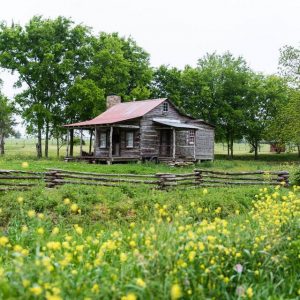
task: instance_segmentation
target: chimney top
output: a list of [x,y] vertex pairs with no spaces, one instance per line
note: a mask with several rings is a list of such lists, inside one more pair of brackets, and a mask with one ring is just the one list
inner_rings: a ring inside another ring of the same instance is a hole
[[117,104],[121,103],[121,97],[117,95],[113,94],[109,94],[111,95],[108,95],[106,99],[106,103],[107,109],[108,109]]

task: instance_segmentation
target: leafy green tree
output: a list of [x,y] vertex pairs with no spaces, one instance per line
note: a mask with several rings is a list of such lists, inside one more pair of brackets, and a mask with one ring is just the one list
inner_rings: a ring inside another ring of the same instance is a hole
[[9,26],[4,23],[0,24],[0,66],[9,70],[13,73],[17,73],[19,77],[16,86],[25,88],[23,92],[17,95],[16,99],[21,115],[28,124],[27,128],[30,133],[37,133],[38,139],[38,156],[42,157],[42,135],[45,134],[45,156],[48,157],[48,144],[51,128],[53,125],[52,119],[55,112],[55,108],[62,103],[69,88],[74,82],[77,76],[81,74],[88,67],[87,64],[90,53],[90,31],[87,27],[80,25],[75,26],[71,20],[63,17],[59,17],[53,20],[35,16],[24,27],[13,24]]
[[290,83],[299,88],[300,86],[300,48],[298,48],[290,46],[284,46],[280,51],[279,67],[280,67],[281,74],[287,78]]
[[105,95],[112,93],[120,95],[123,99],[128,100],[134,98],[140,99],[145,96],[149,95],[148,86],[150,83],[152,75],[152,71],[149,60],[149,55],[130,38],[128,39],[121,37],[116,33],[110,34],[102,33],[97,37],[93,37],[92,44],[93,52],[91,60],[91,65],[87,73],[86,78],[92,79],[101,90],[103,90]]
[[209,54],[198,60],[197,68],[193,69],[189,67],[185,69],[182,76],[184,79],[184,84],[182,96],[185,97],[184,101],[185,110],[190,114],[196,117],[203,118],[216,125],[217,140],[226,140],[228,151],[228,157],[233,157],[233,142],[243,137],[243,123],[245,115],[244,113],[248,104],[246,98],[249,79],[251,73],[245,60],[241,57],[235,58],[232,54],[228,53],[221,55],[215,53]]
[[11,102],[0,92],[0,155],[4,155],[5,153],[5,140],[9,135],[13,135],[15,133],[14,128],[16,124],[13,116],[14,112],[14,108]]
[[255,160],[258,156],[259,143],[265,138],[268,137],[274,140],[275,137],[267,134],[267,129],[273,121],[275,116],[278,112],[279,107],[287,103],[288,86],[283,78],[273,75],[269,76],[265,76],[261,74],[257,74],[253,73],[249,81],[247,96],[247,102],[248,104],[244,114],[244,128],[243,132],[244,136],[254,150]]
[[170,67],[165,65],[161,65],[160,67],[154,70],[150,90],[151,88],[151,98],[170,98],[174,103],[182,108],[183,103],[181,101],[181,93],[182,95],[181,87],[182,85],[181,70],[174,67]]
[[284,145],[288,143],[291,143],[297,146],[298,151],[298,155],[300,158],[300,92],[294,89],[290,89],[288,96],[288,101],[279,104],[277,111],[269,125],[267,132],[269,137],[279,145]]
[[297,146],[298,150],[299,158],[300,156],[300,131],[299,127],[300,117],[300,99],[300,48],[289,46],[284,46],[280,51],[279,65],[281,73],[287,80],[291,89],[289,95],[289,101],[281,106],[280,112],[276,116],[272,125],[274,127],[275,127],[274,131],[276,131],[281,138],[281,139],[288,143],[292,143]]

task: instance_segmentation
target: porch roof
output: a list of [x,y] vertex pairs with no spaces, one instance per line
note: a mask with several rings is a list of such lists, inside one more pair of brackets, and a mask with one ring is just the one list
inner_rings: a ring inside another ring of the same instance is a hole
[[183,123],[182,124],[179,120],[173,119],[168,119],[158,118],[154,118],[153,121],[160,124],[175,128],[184,129],[193,129],[197,130],[200,129],[200,128],[194,125]]

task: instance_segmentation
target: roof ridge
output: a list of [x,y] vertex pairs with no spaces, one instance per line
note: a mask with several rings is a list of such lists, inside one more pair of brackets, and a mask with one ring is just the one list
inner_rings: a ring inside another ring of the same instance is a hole
[[129,101],[121,102],[115,105],[121,104],[134,103],[142,102],[151,101],[157,101],[166,100],[169,98],[153,98],[155,99],[151,99],[137,100],[133,100]]

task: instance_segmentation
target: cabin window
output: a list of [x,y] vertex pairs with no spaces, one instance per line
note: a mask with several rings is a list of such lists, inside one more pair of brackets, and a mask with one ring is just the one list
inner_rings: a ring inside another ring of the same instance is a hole
[[164,113],[168,112],[169,106],[167,102],[164,102],[163,105],[163,111]]
[[134,144],[134,133],[132,131],[128,131],[127,133],[126,131],[126,148],[133,148]]
[[107,133],[105,132],[100,132],[100,136],[99,145],[100,148],[107,148]]
[[195,145],[195,130],[189,130],[189,134],[188,139],[189,144],[193,145],[194,143]]

